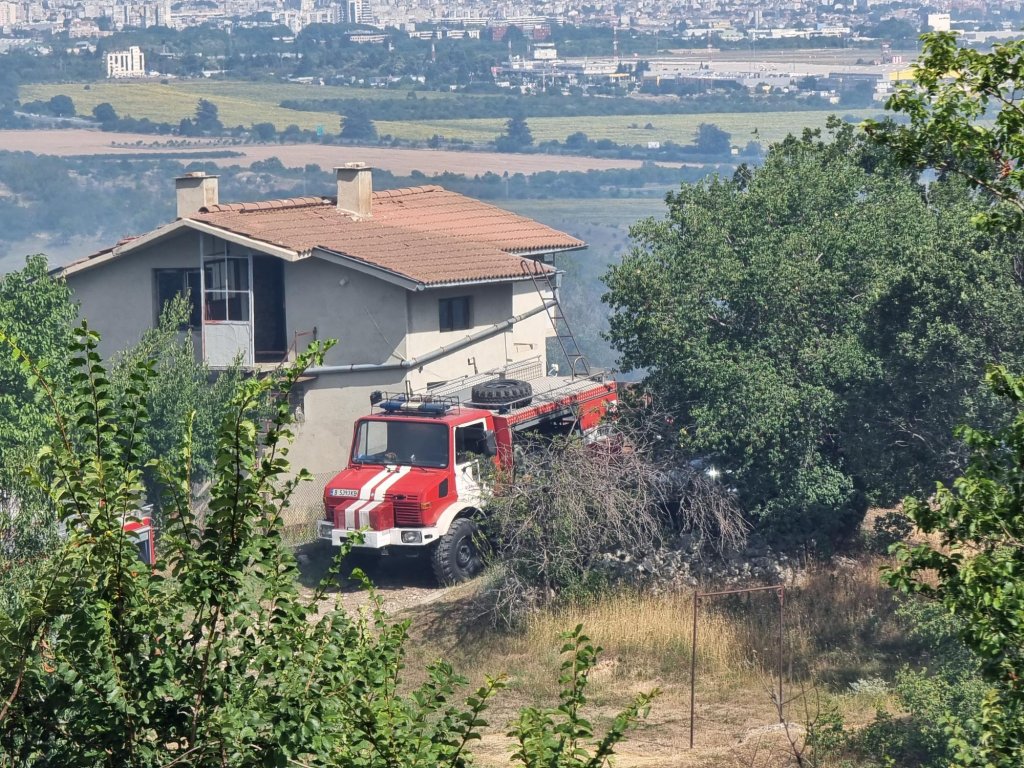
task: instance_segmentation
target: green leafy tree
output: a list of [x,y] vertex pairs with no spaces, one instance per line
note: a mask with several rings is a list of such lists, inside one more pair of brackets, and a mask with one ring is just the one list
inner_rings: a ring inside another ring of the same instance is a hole
[[578,131],[567,136],[565,142],[564,141],[566,148],[576,151],[582,151],[588,146],[589,142],[588,136],[584,132]]
[[646,370],[647,384],[676,415],[684,447],[728,469],[745,508],[780,533],[821,544],[853,527],[870,500],[888,502],[956,472],[963,454],[951,437],[954,426],[967,420],[993,425],[1006,411],[978,382],[989,359],[1024,362],[1024,347],[1017,329],[1024,318],[1019,283],[1005,256],[1018,248],[1016,237],[978,234],[970,222],[985,206],[953,179],[924,188],[849,126],[835,126],[835,140],[823,143],[810,135],[775,145],[759,170],[741,168],[733,178],[684,187],[668,197],[668,217],[639,223],[631,230],[638,246],[607,274],[607,300],[613,311],[610,334],[624,368]]
[[503,152],[516,152],[532,145],[534,140],[526,119],[521,115],[517,115],[510,118],[506,123],[505,132],[495,140],[496,149]]
[[76,110],[72,99],[65,95],[62,94],[51,97],[48,103],[49,109],[53,115],[60,117],[68,117],[76,115]]
[[[137,344],[121,353],[113,360],[110,376],[116,400],[127,395],[132,385],[132,373],[143,361],[151,361],[156,375],[150,385],[147,397],[148,418],[142,430],[142,456],[147,463],[160,457],[170,455],[189,438],[192,448],[192,475],[195,482],[205,481],[212,475],[218,426],[222,415],[228,408],[240,380],[240,372],[237,366],[215,373],[197,356],[192,332],[181,332],[188,324],[191,306],[187,296],[178,296],[166,305],[156,327],[146,330]],[[154,466],[143,471],[148,500],[160,506],[162,488]]]
[[698,153],[709,155],[726,155],[731,153],[731,135],[714,124],[702,123],[697,128],[694,139],[694,147]]
[[[50,409],[37,399],[15,360],[3,353],[0,357],[0,613],[13,609],[11,601],[16,601],[18,588],[27,585],[35,560],[51,547],[55,533],[55,521],[42,493],[29,481],[25,470],[33,465],[38,449],[48,441],[54,425]],[[0,276],[0,334],[19,339],[24,349],[28,350],[60,387],[67,382],[68,347],[76,311],[65,281],[49,276],[45,256],[28,257],[25,268]]]
[[988,687],[976,718],[947,720],[955,765],[1009,768],[1024,763],[1024,514],[1024,380],[995,365],[985,377],[992,390],[1011,404],[1015,415],[1009,426],[992,432],[965,426],[957,431],[972,453],[965,472],[949,486],[939,485],[933,500],[907,500],[906,512],[922,532],[938,536],[937,546],[897,544],[894,551],[898,565],[886,575],[891,586],[935,600],[953,620],[964,643],[976,659]]
[[276,137],[277,134],[276,129],[273,123],[265,122],[257,123],[252,126],[252,131],[260,141],[273,141]]
[[907,124],[870,122],[867,128],[882,141],[892,146],[908,165],[964,175],[974,187],[985,191],[1006,205],[992,207],[979,213],[979,222],[1005,228],[1021,228],[1024,224],[1024,104],[1024,74],[1019,65],[1024,49],[1024,40],[999,43],[986,50],[958,47],[956,33],[932,33],[923,36],[923,51],[915,65],[912,82],[900,88],[887,104],[888,108],[909,118]]
[[104,102],[95,106],[92,111],[93,117],[102,124],[106,125],[116,123],[119,118],[113,106],[108,102]]
[[342,119],[340,127],[340,138],[358,141],[376,141],[378,137],[377,129],[366,109],[360,106],[353,105]]
[[219,111],[217,105],[210,101],[205,99],[199,99],[196,107],[194,121],[195,128],[201,133],[205,132],[212,133],[220,133],[223,129],[223,125],[219,118]]

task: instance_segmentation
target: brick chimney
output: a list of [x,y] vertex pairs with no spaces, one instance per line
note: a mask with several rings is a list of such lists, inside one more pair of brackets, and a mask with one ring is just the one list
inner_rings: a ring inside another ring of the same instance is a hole
[[363,163],[358,163],[348,163],[343,166],[335,167],[337,182],[337,209],[359,218],[372,218],[372,168]]
[[181,219],[197,212],[202,208],[219,204],[218,177],[201,171],[197,171],[175,178],[177,209],[177,217]]

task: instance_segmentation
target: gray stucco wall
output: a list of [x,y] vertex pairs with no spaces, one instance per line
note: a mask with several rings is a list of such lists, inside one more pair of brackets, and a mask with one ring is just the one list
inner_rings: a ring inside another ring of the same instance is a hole
[[288,457],[293,469],[305,468],[314,473],[340,471],[346,464],[355,420],[370,412],[369,394],[374,390],[405,391],[403,371],[384,371],[374,373],[322,374],[306,386],[303,406],[302,423],[296,425],[295,439]]
[[[310,258],[300,262],[286,264],[284,270],[286,315],[290,344],[293,333],[308,331],[316,326],[318,339],[337,339],[339,343],[328,353],[325,365],[396,362],[406,357],[406,334],[407,330],[406,291],[402,288],[342,266],[330,263],[319,258]],[[311,338],[307,336],[300,339],[300,348]]]
[[157,268],[199,268],[199,233],[187,231],[165,241],[114,260],[68,276],[67,281],[80,305],[80,314],[102,337],[100,352],[106,358],[136,343],[146,329],[153,327],[156,316],[153,270]]

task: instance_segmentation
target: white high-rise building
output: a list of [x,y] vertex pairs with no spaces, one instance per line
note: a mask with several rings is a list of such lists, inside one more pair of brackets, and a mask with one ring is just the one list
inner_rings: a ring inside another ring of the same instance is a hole
[[111,52],[106,55],[107,73],[107,78],[143,77],[146,72],[145,68],[144,55],[138,46],[132,46],[126,51],[119,51]]
[[368,0],[348,0],[347,5],[346,21],[350,23],[365,24],[372,24],[373,20],[373,14]]
[[19,18],[17,5],[10,2],[0,2],[0,28],[12,26],[16,24]]

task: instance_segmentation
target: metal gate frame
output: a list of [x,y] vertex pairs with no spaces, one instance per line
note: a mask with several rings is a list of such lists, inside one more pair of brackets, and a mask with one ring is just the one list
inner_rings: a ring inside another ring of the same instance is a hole
[[776,585],[704,592],[695,589],[693,596],[693,614],[690,673],[690,721],[689,748],[693,750],[694,744],[696,658],[697,646],[698,607],[701,599],[721,596],[773,591],[777,595],[779,602],[778,663],[778,694],[777,703],[779,722],[784,724],[783,710],[784,706],[783,691],[784,647],[785,585]]

